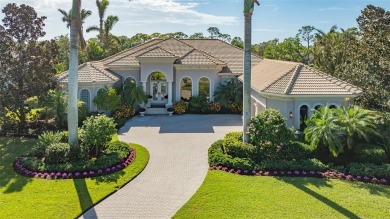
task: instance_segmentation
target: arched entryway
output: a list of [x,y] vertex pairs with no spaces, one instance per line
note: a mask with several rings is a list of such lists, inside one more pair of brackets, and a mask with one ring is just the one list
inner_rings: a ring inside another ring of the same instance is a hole
[[305,121],[307,120],[308,116],[308,106],[306,105],[302,105],[300,108],[300,131],[302,131],[306,128],[306,124]]
[[165,74],[161,72],[152,72],[149,77],[150,87],[149,94],[151,97],[151,104],[154,105],[164,105],[168,103],[168,93],[167,80]]

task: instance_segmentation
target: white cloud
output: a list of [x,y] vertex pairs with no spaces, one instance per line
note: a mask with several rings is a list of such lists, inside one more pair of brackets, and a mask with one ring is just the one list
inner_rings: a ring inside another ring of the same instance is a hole
[[349,9],[337,7],[329,7],[327,8],[321,8],[316,11],[344,11]]
[[285,32],[285,30],[281,29],[274,29],[260,28],[256,28],[254,29],[253,30],[253,31],[258,32]]

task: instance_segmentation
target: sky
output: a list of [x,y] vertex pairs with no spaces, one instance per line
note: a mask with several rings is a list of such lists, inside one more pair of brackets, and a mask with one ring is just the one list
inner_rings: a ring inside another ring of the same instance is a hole
[[[114,26],[112,33],[119,36],[124,35],[130,37],[137,33],[145,33],[150,34],[154,32],[166,33],[180,31],[190,35],[196,32],[203,32],[205,36],[209,35],[207,31],[208,27],[218,27],[220,32],[229,34],[233,37],[237,36],[243,38],[244,31],[243,0],[120,0],[111,0],[106,15],[115,15],[119,17],[119,22]],[[310,25],[326,32],[334,25],[346,29],[352,27],[357,27],[356,19],[367,4],[372,4],[390,11],[390,0],[259,0],[261,5],[255,8],[252,18],[252,43],[259,43],[277,38],[281,40],[295,36],[298,30],[303,26]],[[2,9],[9,3],[26,4],[34,7],[39,16],[46,16],[45,27],[46,34],[45,39],[50,39],[60,35],[68,34],[69,30],[62,21],[62,16],[56,9],[60,8],[67,11],[71,8],[72,0],[0,0],[0,8]],[[95,0],[82,0],[82,7],[92,11],[92,15],[85,21],[84,28],[94,25],[98,25],[99,20]],[[92,32],[85,34],[86,39],[97,36],[97,32]],[[4,17],[4,13],[0,13],[0,20]]]

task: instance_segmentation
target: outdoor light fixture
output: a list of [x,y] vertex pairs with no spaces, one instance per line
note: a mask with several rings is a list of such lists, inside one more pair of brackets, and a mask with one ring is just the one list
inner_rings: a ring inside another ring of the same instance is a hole
[[290,111],[289,116],[290,119],[294,118],[293,117],[293,113],[294,112]]

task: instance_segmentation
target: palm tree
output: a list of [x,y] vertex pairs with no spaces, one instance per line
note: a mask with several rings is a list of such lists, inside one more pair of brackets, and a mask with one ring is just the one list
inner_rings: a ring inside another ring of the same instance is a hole
[[244,0],[244,12],[243,10],[245,20],[244,31],[244,81],[243,88],[244,86],[243,99],[243,141],[248,143],[247,129],[251,114],[251,45],[252,19],[252,15],[254,8],[254,3],[260,5],[257,0]]
[[[67,13],[66,11],[62,9],[58,9],[58,10],[63,16],[62,21],[66,23],[67,24],[67,28],[71,27],[70,26],[71,18],[70,20],[71,16],[71,11],[73,10],[71,10]],[[89,10],[83,9],[81,11],[81,16],[82,24],[84,24],[86,18],[90,16],[93,13]]]
[[81,0],[73,0],[72,9],[70,15],[70,45],[69,66],[68,75],[69,73],[68,84],[68,128],[69,136],[68,143],[73,147],[77,146],[78,142],[78,102],[77,98],[78,84],[78,53],[79,45],[81,45],[81,48],[84,49],[86,45],[83,36],[82,28],[81,11],[80,13]]
[[109,3],[109,1],[107,0],[96,0],[96,4],[98,8],[99,20],[99,27],[95,26],[92,26],[86,29],[87,32],[94,31],[98,31],[99,33],[99,37],[100,45],[103,49],[104,45],[104,28],[103,30],[104,23],[104,19],[107,7],[108,7]]
[[344,107],[340,107],[335,110],[337,117],[336,122],[346,134],[347,142],[348,149],[352,150],[354,138],[357,137],[364,140],[369,141],[369,134],[380,136],[380,134],[375,131],[376,127],[375,123],[376,115],[372,112],[365,110],[358,106],[354,105],[355,106],[349,106],[348,108]]
[[229,80],[226,84],[222,84],[218,87],[214,93],[214,100],[220,102],[222,106],[227,106],[228,104],[233,102],[238,103],[242,103],[243,93],[243,89],[242,82],[241,82],[236,78]]
[[335,158],[339,153],[343,152],[343,146],[340,139],[341,139],[342,132],[339,126],[335,123],[336,117],[334,111],[327,106],[325,107],[320,107],[320,109],[315,111],[313,115],[306,121],[307,126],[304,132],[305,134],[305,140],[309,142],[311,147],[315,148],[319,146],[328,146],[329,150]]

